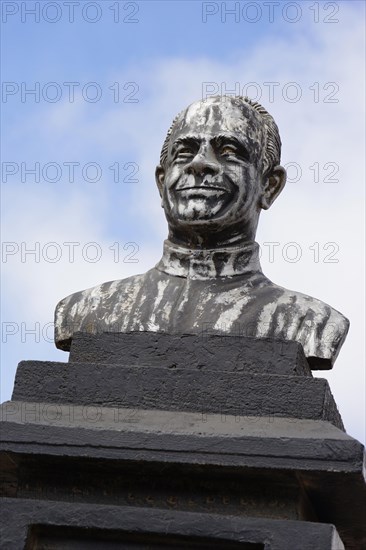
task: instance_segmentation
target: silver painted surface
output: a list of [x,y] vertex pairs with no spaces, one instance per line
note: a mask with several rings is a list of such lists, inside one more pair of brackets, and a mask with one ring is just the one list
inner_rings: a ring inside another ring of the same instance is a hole
[[55,339],[57,347],[68,351],[74,332],[79,331],[92,333],[142,331],[177,333],[198,333],[210,331],[227,334],[295,340],[303,345],[306,357],[311,359],[313,368],[331,368],[347,334],[349,322],[342,314],[319,300],[275,285],[261,272],[255,235],[261,211],[270,207],[285,186],[286,172],[279,164],[281,144],[277,126],[272,118],[262,106],[245,98],[214,97],[190,105],[175,118],[163,146],[160,163],[156,171],[156,179],[169,229],[162,258],[156,267],[144,274],[117,281],[108,282],[67,297],[57,305],[55,320]]
[[[257,243],[246,244],[230,253],[218,250],[193,253],[166,241],[162,260],[153,269],[142,275],[137,275],[124,280],[109,282],[72,295],[61,301],[56,308],[56,345],[62,349],[68,349],[73,332],[80,331],[98,334],[102,332],[157,331],[176,333],[202,333],[206,331],[257,337],[270,337],[298,341],[303,345],[306,356],[326,359],[333,363],[343,342],[348,329],[348,321],[342,314],[319,300],[278,286],[265,277],[260,268]],[[217,254],[221,257],[225,254],[225,260],[220,272],[214,267]]]

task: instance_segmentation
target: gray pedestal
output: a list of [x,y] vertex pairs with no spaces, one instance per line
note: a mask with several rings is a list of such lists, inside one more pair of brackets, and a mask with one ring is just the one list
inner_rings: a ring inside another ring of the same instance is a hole
[[[170,337],[130,334],[111,346],[111,335],[94,340],[78,338],[68,363],[24,362],[19,364],[12,402],[2,404],[2,515],[4,548],[173,548],[324,549],[362,548],[366,540],[364,520],[366,493],[362,474],[363,446],[345,433],[326,380],[313,379],[298,345],[246,340],[243,345],[250,351],[240,357],[238,344],[225,340],[226,357],[217,350],[223,343],[213,339],[200,355],[199,342],[191,337]],[[262,364],[268,354],[277,374],[261,368],[254,356],[261,357]],[[189,362],[184,363],[181,357],[189,342]]]

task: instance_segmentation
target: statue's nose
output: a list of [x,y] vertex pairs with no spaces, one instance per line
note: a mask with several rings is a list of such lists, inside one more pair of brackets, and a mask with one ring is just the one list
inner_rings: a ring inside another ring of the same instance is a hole
[[219,173],[220,167],[219,165],[211,154],[205,154],[198,152],[186,168],[187,173],[197,175],[215,175]]

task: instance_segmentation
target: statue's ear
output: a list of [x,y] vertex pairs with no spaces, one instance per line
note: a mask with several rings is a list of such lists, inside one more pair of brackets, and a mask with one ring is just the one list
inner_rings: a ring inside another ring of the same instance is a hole
[[155,173],[155,177],[157,186],[161,197],[163,196],[163,190],[164,184],[165,172],[164,168],[160,165],[159,164],[156,168]]
[[267,176],[263,183],[263,190],[262,195],[260,199],[260,207],[265,210],[269,208],[283,189],[286,182],[286,171],[281,165],[277,165]]

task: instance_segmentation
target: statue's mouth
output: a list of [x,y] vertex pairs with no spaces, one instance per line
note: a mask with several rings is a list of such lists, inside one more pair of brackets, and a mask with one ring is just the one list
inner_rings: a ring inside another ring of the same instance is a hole
[[226,193],[228,193],[228,189],[218,186],[209,185],[211,186],[204,185],[199,186],[186,186],[175,190],[186,198],[191,197],[202,197],[206,198],[207,197],[220,196]]

